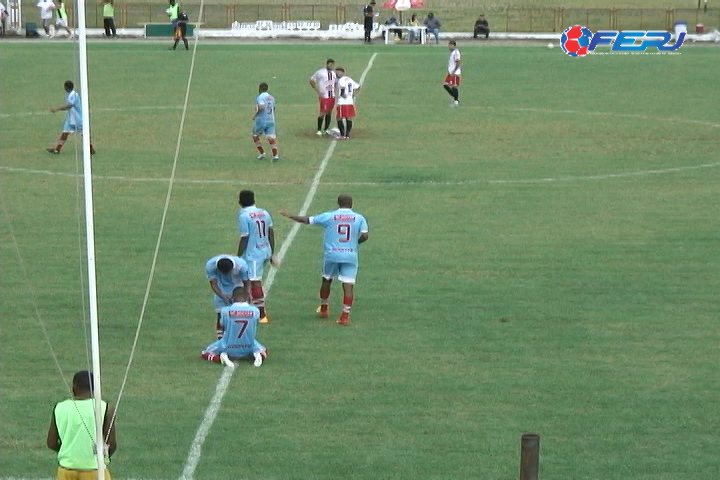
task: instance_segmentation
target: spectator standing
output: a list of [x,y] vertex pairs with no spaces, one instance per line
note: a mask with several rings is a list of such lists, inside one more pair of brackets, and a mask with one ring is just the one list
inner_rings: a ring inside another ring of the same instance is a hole
[[6,31],[6,22],[8,15],[6,8],[2,2],[0,2],[0,34],[5,37]]
[[441,24],[438,18],[434,16],[434,15],[431,11],[424,22],[424,24],[427,28],[427,33],[430,34],[432,33],[435,37],[436,41],[436,44],[439,44],[439,31]]
[[114,0],[103,0],[101,4],[103,5],[103,22],[105,34],[106,37],[116,38],[116,28],[114,20]]
[[371,35],[373,28],[374,16],[375,16],[373,8],[376,4],[375,0],[371,0],[370,3],[365,6],[363,10],[364,22],[364,43],[372,43],[371,39]]

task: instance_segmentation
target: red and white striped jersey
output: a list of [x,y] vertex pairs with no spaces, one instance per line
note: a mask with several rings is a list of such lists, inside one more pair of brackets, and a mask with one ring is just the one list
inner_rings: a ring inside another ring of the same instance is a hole
[[316,81],[318,90],[321,92],[320,98],[334,98],[337,79],[336,74],[334,70],[329,70],[326,68],[322,68],[313,74],[310,79]]

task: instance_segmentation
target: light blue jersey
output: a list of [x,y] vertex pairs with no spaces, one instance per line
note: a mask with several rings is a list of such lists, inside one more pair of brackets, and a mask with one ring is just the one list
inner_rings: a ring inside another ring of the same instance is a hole
[[241,209],[238,216],[238,229],[241,237],[248,237],[247,246],[243,254],[242,258],[248,262],[252,261],[263,262],[267,260],[271,257],[272,253],[268,237],[268,233],[273,224],[270,214],[265,210],[252,205]]
[[256,104],[258,108],[258,114],[256,117],[256,121],[275,124],[275,98],[267,92],[261,92],[256,98]]
[[256,97],[256,104],[259,112],[255,118],[253,129],[253,136],[265,135],[267,137],[276,137],[275,116],[275,98],[265,91]]
[[82,110],[81,99],[78,93],[74,90],[67,93],[66,104],[70,104],[72,106],[66,112],[66,119],[63,128],[63,132],[73,132],[82,130]]
[[339,208],[339,209],[310,217],[310,224],[324,226],[323,246],[324,250],[324,259],[331,262],[357,264],[358,258],[358,241],[361,233],[368,233],[368,225],[364,216],[348,208]]
[[[208,281],[217,280],[218,287],[225,295],[231,295],[234,288],[243,286],[244,282],[249,281],[249,272],[247,264],[242,258],[232,255],[218,255],[210,259],[206,264],[206,272]],[[224,274],[219,271],[217,267],[217,262],[223,258],[229,258],[233,263],[233,268],[228,274]],[[221,307],[229,305],[222,298],[214,294],[213,301],[216,311],[220,312]]]
[[239,358],[246,357],[265,350],[265,347],[256,340],[256,335],[259,317],[259,309],[247,303],[238,302],[223,308],[220,313],[223,330],[222,338],[208,346],[204,351],[215,354],[226,353],[232,358]]

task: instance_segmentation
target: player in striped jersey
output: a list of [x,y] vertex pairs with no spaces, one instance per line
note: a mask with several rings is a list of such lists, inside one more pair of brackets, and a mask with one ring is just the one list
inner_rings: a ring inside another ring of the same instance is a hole
[[238,256],[243,258],[248,265],[249,273],[250,291],[253,304],[260,310],[260,323],[269,323],[270,320],[266,313],[262,283],[264,266],[269,262],[277,267],[278,261],[273,254],[275,247],[275,238],[273,222],[271,216],[267,211],[256,206],[254,192],[250,190],[242,190],[239,194],[239,203],[242,208],[238,215],[238,229],[240,236],[238,248]]
[[335,103],[335,93],[337,78],[334,68],[336,62],[332,59],[327,59],[325,68],[320,69],[310,77],[309,82],[312,88],[317,92],[319,99],[319,115],[317,119],[317,130],[316,135],[321,136],[326,135],[331,122],[332,111]]

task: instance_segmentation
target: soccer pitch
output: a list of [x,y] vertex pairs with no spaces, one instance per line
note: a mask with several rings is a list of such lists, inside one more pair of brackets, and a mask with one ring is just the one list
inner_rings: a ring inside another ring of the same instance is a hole
[[[214,318],[203,264],[215,254],[236,252],[237,191],[255,189],[258,205],[272,212],[280,245],[294,226],[277,212],[284,207],[295,214],[312,192],[311,214],[334,208],[338,193],[349,193],[370,224],[370,240],[362,246],[352,326],[335,325],[342,294],[334,284],[330,320],[317,320],[321,231],[300,227],[274,279],[267,303],[272,323],[262,326],[258,337],[271,351],[263,368],[241,365],[232,375],[192,476],[199,480],[517,479],[521,433],[541,434],[541,478],[557,480],[706,479],[720,471],[716,449],[720,291],[717,204],[719,174],[718,48],[683,46],[679,55],[592,55],[578,60],[539,46],[495,47],[459,42],[464,61],[460,108],[452,108],[442,87],[448,51],[444,46],[199,44],[173,188],[138,347],[118,412],[118,450],[110,467],[115,479],[177,480],[192,459],[191,449],[224,370],[197,357],[214,336]],[[83,301],[78,138],[71,137],[60,156],[44,152],[58,137],[64,116],[47,110],[63,103],[63,81],[78,80],[75,44],[19,41],[3,47],[0,164],[0,479],[54,477],[55,456],[44,444],[52,407],[68,393],[41,330],[45,328],[66,381],[87,365]],[[117,42],[89,44],[96,239],[104,398],[116,403],[142,306],[168,189],[193,52],[167,51],[168,42]],[[356,80],[366,71],[351,141],[337,142],[315,136],[317,100],[306,80],[330,56]],[[256,86],[264,80],[276,98],[280,163],[258,162],[249,134]]]

